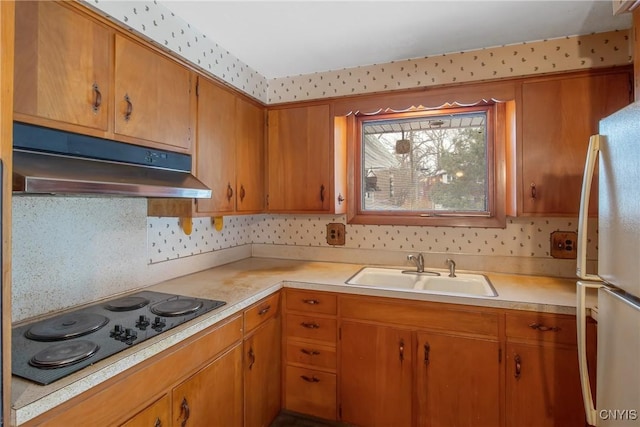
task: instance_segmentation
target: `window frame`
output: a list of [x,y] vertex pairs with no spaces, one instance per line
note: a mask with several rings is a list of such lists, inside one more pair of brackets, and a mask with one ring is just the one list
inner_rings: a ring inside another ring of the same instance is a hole
[[[483,101],[471,106],[459,106],[455,104],[448,104],[436,109],[412,108],[406,111],[397,112],[388,109],[374,114],[353,114],[348,117],[348,149],[350,185],[349,198],[352,202],[348,204],[347,222],[351,224],[382,225],[413,225],[436,226],[506,228],[506,144],[508,128],[506,103]],[[362,167],[363,158],[362,123],[369,121],[423,117],[454,113],[476,112],[485,111],[487,115],[486,131],[487,135],[487,205],[488,213],[455,212],[429,213],[418,211],[381,211],[363,210]]]

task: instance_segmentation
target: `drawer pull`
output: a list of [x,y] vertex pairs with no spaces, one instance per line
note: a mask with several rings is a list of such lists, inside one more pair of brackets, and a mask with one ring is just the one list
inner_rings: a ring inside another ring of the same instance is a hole
[[248,369],[251,370],[255,362],[255,354],[252,347],[251,346],[248,353],[249,363]]
[[515,370],[514,375],[516,379],[519,379],[521,375],[521,358],[517,353],[514,358],[515,366]]
[[320,381],[316,376],[309,377],[305,375],[301,375],[300,377],[305,381],[307,382],[316,383]]
[[314,305],[318,305],[320,302],[318,300],[312,299],[303,299],[303,302],[307,304]]
[[535,323],[533,323],[529,325],[530,328],[543,332],[549,331],[553,332],[557,332],[561,330],[561,328],[557,327],[548,327],[541,324]]
[[315,350],[313,350],[301,349],[300,351],[305,354],[311,356],[315,356],[320,354],[320,352]]
[[270,310],[271,306],[269,305],[267,305],[267,306],[261,309],[257,314],[261,316],[264,315]]
[[427,365],[430,363],[430,345],[428,342],[424,344],[424,364]]
[[404,345],[404,341],[402,338],[399,343],[399,359],[401,363],[404,361],[404,352],[405,348]]
[[301,325],[302,326],[309,329],[317,329],[321,326],[313,322],[302,322]]
[[157,418],[156,419],[156,420],[154,424],[154,427],[162,427],[162,423],[159,417]]

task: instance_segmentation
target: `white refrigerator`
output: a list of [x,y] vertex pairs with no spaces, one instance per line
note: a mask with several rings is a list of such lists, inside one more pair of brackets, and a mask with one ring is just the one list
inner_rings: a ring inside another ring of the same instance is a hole
[[[586,415],[589,424],[600,427],[619,426],[640,426],[640,103],[635,103],[602,120],[599,129],[599,134],[591,137],[584,174],[579,223],[577,274],[580,279],[577,283],[577,309],[579,360]],[[598,288],[597,366],[587,366],[585,335],[585,293],[587,288]],[[589,197],[598,197],[598,255],[597,272],[586,272],[586,246]],[[588,373],[588,369],[596,369],[596,396],[592,396]],[[591,194],[591,183],[596,165],[598,169],[598,194]]]

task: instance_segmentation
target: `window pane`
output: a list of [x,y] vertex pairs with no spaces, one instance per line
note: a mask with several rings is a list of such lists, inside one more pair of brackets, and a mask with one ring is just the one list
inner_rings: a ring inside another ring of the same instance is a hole
[[362,125],[362,211],[408,211],[436,212],[440,214],[455,212],[486,213],[488,209],[487,182],[488,184],[486,112],[480,112],[425,116],[396,120],[364,121]]

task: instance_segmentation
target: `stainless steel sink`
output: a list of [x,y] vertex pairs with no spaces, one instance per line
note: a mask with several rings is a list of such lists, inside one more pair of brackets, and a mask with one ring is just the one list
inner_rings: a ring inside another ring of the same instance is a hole
[[380,267],[365,267],[345,282],[345,284],[379,289],[394,290],[409,292],[437,294],[442,295],[495,297],[498,295],[494,287],[486,276],[479,274],[470,274],[464,273],[456,274],[456,277],[449,277],[447,272],[426,272],[420,273],[411,270]]

